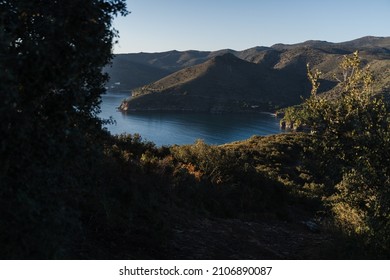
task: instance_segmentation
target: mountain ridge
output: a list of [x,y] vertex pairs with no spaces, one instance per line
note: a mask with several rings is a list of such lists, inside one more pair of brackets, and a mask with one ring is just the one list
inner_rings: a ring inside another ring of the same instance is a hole
[[[133,91],[133,98],[123,103],[121,109],[125,111],[150,110],[171,110],[217,112],[233,112],[268,111],[276,104],[289,105],[284,100],[292,100],[289,94],[293,92],[294,103],[299,101],[299,92],[309,90],[302,88],[300,84],[293,84],[292,80],[302,80],[306,77],[288,70],[268,69],[265,65],[252,63],[241,59],[230,53],[226,53],[208,60],[204,63],[183,69],[146,86]],[[284,79],[287,70],[290,79]],[[284,85],[275,87],[274,83]]]
[[[338,71],[338,65],[341,57],[359,49],[364,64],[370,64],[375,76],[379,76],[379,87],[375,90],[380,91],[390,86],[390,37],[378,37],[368,36],[350,41],[339,43],[313,40],[291,45],[279,44],[268,47],[255,47],[240,51],[225,49],[213,52],[191,50],[182,52],[178,51],[172,51],[160,53],[147,53],[120,55],[114,58],[113,69],[120,60],[134,66],[142,65],[146,71],[154,71],[155,75],[139,77],[136,72],[127,72],[128,80],[135,79],[138,83],[138,87],[120,87],[116,90],[133,91],[133,98],[124,102],[120,107],[123,111],[151,110],[182,110],[205,111],[250,111],[254,108],[271,111],[280,107],[294,105],[301,102],[301,96],[306,97],[310,92],[310,85],[306,77],[306,67],[307,63],[323,72],[320,91],[325,92],[331,90],[336,84],[332,76]],[[114,82],[115,75],[111,78]]]

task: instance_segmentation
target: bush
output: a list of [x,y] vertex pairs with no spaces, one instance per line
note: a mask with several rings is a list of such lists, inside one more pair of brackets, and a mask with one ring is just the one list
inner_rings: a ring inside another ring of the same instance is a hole
[[117,14],[126,14],[125,1],[118,0],[98,1],[81,1],[2,0],[0,4],[0,95],[2,99],[0,106],[0,159],[0,243],[1,249],[0,258],[66,258],[77,253],[77,245],[84,240],[87,226],[82,218],[89,215],[83,206],[84,199],[93,197],[94,188],[102,178],[102,171],[100,162],[104,161],[103,150],[104,140],[107,136],[101,129],[102,122],[97,116],[99,111],[100,95],[105,92],[104,85],[108,77],[102,73],[102,68],[111,60],[113,40],[118,33],[111,27],[112,19]]
[[365,70],[360,67],[360,60],[357,52],[350,56],[345,56],[340,65],[341,73],[339,98],[332,99],[317,95],[319,72],[308,73],[313,85],[312,95],[303,105],[299,113],[288,111],[296,115],[287,117],[298,119],[300,123],[311,128],[313,134],[318,136],[313,149],[322,162],[322,167],[332,178],[334,188],[329,193],[329,204],[334,217],[334,222],[341,232],[356,241],[359,247],[363,248],[366,254],[372,256],[390,256],[389,238],[390,234],[390,169],[390,111],[383,95],[376,95],[371,92],[373,78],[367,67]]
[[[192,145],[180,146],[175,146],[171,148],[174,159],[178,161],[180,168],[183,172],[175,174],[176,179],[185,179],[186,183],[179,181],[180,188],[178,191],[182,195],[187,196],[186,201],[192,201],[199,208],[218,216],[227,217],[234,217],[251,213],[257,215],[261,215],[265,213],[283,213],[284,209],[284,195],[281,184],[269,178],[258,172],[248,159],[248,154],[237,150],[218,146],[207,145],[203,141],[199,140]],[[275,203],[279,206],[275,209]],[[191,181],[187,180],[192,177]]]

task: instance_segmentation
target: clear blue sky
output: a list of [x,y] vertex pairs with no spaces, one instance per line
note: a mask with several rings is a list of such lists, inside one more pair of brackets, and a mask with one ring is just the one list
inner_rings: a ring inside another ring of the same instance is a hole
[[379,36],[390,36],[390,0],[295,0],[146,0],[127,0],[128,10],[132,12],[127,17],[115,19],[114,26],[120,33],[119,43],[114,47],[114,53],[145,52],[158,52],[172,50],[204,50],[211,51],[227,48],[241,50],[257,46],[270,46],[276,43],[296,43],[308,40],[324,40],[332,42],[339,42],[351,40],[368,35]]

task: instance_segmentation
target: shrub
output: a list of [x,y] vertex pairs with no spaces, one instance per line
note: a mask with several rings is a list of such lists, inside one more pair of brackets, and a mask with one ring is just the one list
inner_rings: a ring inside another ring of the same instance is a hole
[[334,218],[335,225],[347,236],[356,239],[369,256],[390,256],[389,236],[390,232],[390,169],[390,111],[383,95],[374,95],[371,89],[374,81],[368,67],[364,69],[360,67],[360,60],[357,52],[349,56],[345,56],[340,65],[341,73],[340,78],[336,77],[340,83],[340,98],[332,99],[317,95],[319,72],[312,73],[309,69],[309,76],[313,85],[312,95],[302,106],[301,110],[293,116],[288,117],[299,119],[299,122],[311,128],[313,133],[318,136],[313,148],[318,158],[322,159],[322,168],[331,175],[334,187],[330,194],[329,202]]

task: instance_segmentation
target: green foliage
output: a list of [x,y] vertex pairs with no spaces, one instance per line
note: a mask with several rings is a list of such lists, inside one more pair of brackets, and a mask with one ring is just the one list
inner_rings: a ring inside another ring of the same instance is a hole
[[[193,179],[191,184],[195,186],[200,186],[186,194],[197,199],[196,205],[200,208],[222,217],[229,217],[251,213],[257,215],[261,215],[266,212],[271,213],[277,213],[277,215],[287,215],[284,212],[284,194],[280,183],[257,172],[255,167],[249,159],[248,153],[234,149],[217,146],[206,145],[202,140],[197,140],[193,145],[177,146],[172,147],[171,150],[174,159],[178,161],[178,166],[182,173],[177,174],[176,178],[180,180],[186,178],[185,174],[189,174]],[[279,208],[274,209],[274,203],[278,203]]]
[[232,178],[230,177],[235,173],[235,169],[239,168],[240,162],[237,161],[237,156],[233,152],[205,144],[203,140],[197,140],[194,145],[180,146],[176,146],[171,149],[175,158],[184,163],[195,163],[198,169],[200,169],[211,181],[215,183],[230,182]]
[[0,242],[2,258],[64,258],[77,250],[75,244],[82,242],[86,228],[83,218],[88,213],[82,205],[85,197],[87,201],[96,183],[92,178],[101,172],[100,162],[104,161],[103,150],[103,141],[107,136],[101,129],[101,121],[98,117],[100,99],[107,77],[101,73],[102,68],[110,61],[113,40],[118,33],[111,27],[113,15],[126,14],[125,1],[114,0],[80,1],[2,0],[0,4],[0,93],[2,100],[0,107],[0,159]]
[[383,95],[374,95],[371,89],[374,81],[368,67],[361,69],[361,63],[357,52],[349,56],[345,56],[340,65],[340,75],[335,77],[339,82],[340,97],[332,99],[317,95],[319,72],[312,73],[309,68],[309,77],[313,86],[312,94],[305,102],[300,110],[296,111],[290,110],[288,117],[311,129],[314,134],[318,135],[318,140],[313,147],[322,159],[322,167],[330,173],[335,185],[330,197],[329,204],[334,215],[335,222],[339,229],[347,235],[359,241],[367,255],[388,256],[390,251],[388,239],[390,232],[389,222],[390,212],[390,198],[389,194],[390,186],[390,144],[390,111]]
[[287,134],[282,134],[265,137],[254,136],[245,141],[225,145],[226,148],[231,149],[240,154],[246,164],[251,164],[259,175],[267,178],[273,182],[282,185],[284,190],[288,195],[285,198],[293,204],[297,203],[311,211],[316,211],[321,210],[323,204],[321,200],[324,195],[324,183],[326,181],[319,167],[319,161],[313,154],[312,147],[316,137],[312,135],[304,133],[291,133]]
[[[358,56],[346,57],[341,66],[343,76],[337,77],[341,82],[342,94],[340,100],[328,100],[317,95],[319,72],[308,72],[314,89],[311,96],[302,106],[286,111],[286,118],[298,125],[313,128],[313,134],[289,134],[265,138],[255,137],[243,142],[220,146],[211,146],[199,141],[192,145],[156,148],[153,143],[144,141],[139,135],[127,135],[111,136],[101,128],[102,121],[96,117],[107,77],[102,74],[102,68],[111,58],[112,41],[117,33],[111,27],[112,16],[127,13],[124,0],[72,1],[0,1],[0,91],[2,99],[0,106],[0,159],[0,258],[78,259],[167,258],[172,256],[170,239],[177,225],[188,224],[188,220],[194,217],[242,218],[270,216],[289,220],[288,204],[310,204],[310,209],[322,209],[319,202],[326,201],[331,209],[335,223],[344,234],[355,239],[371,255],[389,256],[389,194],[390,154],[389,115],[387,105],[380,97],[372,95],[370,89],[372,79],[369,73],[360,69]],[[332,175],[323,174],[333,169]]]

